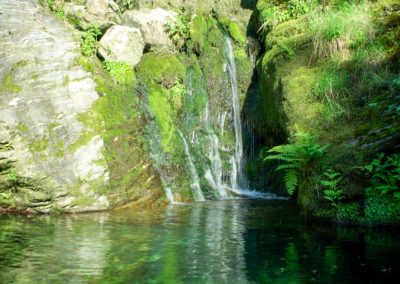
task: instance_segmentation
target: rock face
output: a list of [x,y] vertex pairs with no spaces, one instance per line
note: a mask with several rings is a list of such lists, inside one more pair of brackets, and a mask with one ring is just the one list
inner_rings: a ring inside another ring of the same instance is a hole
[[[80,54],[79,43],[73,37],[73,31],[67,30],[61,22],[54,17],[44,13],[37,0],[0,0],[0,75],[0,208],[30,209],[43,212],[61,210],[76,212],[81,211],[100,210],[122,205],[139,197],[127,191],[132,184],[125,185],[121,194],[117,185],[110,194],[110,176],[122,179],[129,169],[141,167],[143,163],[147,164],[138,177],[133,173],[129,173],[137,180],[137,186],[145,191],[152,185],[157,189],[157,179],[152,171],[152,167],[141,155],[130,161],[119,157],[117,146],[110,145],[103,137],[107,133],[104,115],[97,114],[101,108],[109,110],[108,102],[115,106],[115,97],[106,100],[103,86],[101,102],[91,73],[84,70],[79,63]],[[113,165],[113,171],[106,160],[107,148],[112,148],[113,158],[108,159]],[[113,162],[118,159],[128,169],[117,175],[118,163]],[[119,130],[120,139],[111,136],[109,140],[117,141],[125,144],[129,143],[121,137],[123,131]],[[137,153],[141,153],[141,146],[130,141]],[[95,117],[99,123],[95,126],[86,122]],[[128,122],[124,122],[126,128],[130,128]],[[119,125],[115,121],[114,130]],[[126,90],[127,95],[133,93]],[[144,195],[151,196],[147,191]]]
[[166,31],[166,24],[169,19],[173,19],[177,14],[174,12],[165,10],[160,8],[154,9],[146,9],[126,11],[123,15],[123,23],[127,26],[139,28],[143,36],[145,43],[151,47],[155,49],[173,49],[173,43]]
[[90,25],[91,24],[97,23],[101,29],[105,29],[114,24],[117,24],[121,22],[120,15],[120,10],[118,5],[114,1],[110,0],[87,0],[85,5],[80,5],[81,1],[72,1],[72,3],[66,3],[64,7],[67,17],[74,19],[75,23],[79,23],[81,27]]
[[143,50],[145,45],[141,34],[140,30],[136,28],[127,27],[125,26],[115,25],[109,28],[100,41],[100,46],[98,52],[104,59],[108,60],[119,61],[123,61],[135,67],[139,62],[143,54]]

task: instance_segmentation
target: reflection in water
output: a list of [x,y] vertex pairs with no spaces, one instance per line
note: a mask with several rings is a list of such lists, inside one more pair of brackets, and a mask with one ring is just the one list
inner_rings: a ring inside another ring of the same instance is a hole
[[145,212],[124,212],[69,216],[43,216],[28,218],[20,216],[0,216],[0,283],[197,283],[372,283],[393,282],[400,275],[400,234],[396,231],[375,230],[364,228],[306,226],[295,208],[288,201],[228,200],[169,206]]

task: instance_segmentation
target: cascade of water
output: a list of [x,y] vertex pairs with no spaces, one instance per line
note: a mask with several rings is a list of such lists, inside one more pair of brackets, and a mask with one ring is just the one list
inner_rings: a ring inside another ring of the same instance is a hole
[[172,191],[170,187],[166,187],[165,190],[166,195],[171,204],[183,204],[179,202],[177,202],[175,201],[174,198]]
[[205,199],[200,187],[199,178],[197,172],[197,171],[193,162],[192,157],[190,153],[189,147],[185,138],[180,130],[176,128],[177,131],[182,139],[184,145],[185,153],[187,157],[189,164],[191,174],[191,178],[192,182],[191,187],[192,188],[194,197],[196,201],[204,201]]
[[233,112],[235,135],[236,142],[235,147],[235,157],[233,162],[231,159],[232,167],[232,175],[231,180],[233,189],[238,190],[241,188],[247,188],[247,180],[244,174],[244,157],[243,152],[242,131],[240,115],[240,107],[238,90],[237,83],[237,78],[232,43],[230,37],[225,37],[225,45],[228,58],[228,71],[230,78],[230,82],[232,94]]
[[224,199],[230,197],[230,194],[227,192],[226,187],[222,182],[222,162],[220,157],[219,148],[219,141],[217,135],[214,133],[209,134],[211,145],[211,150],[209,156],[211,163],[211,171],[209,168],[206,172],[205,177],[207,179],[214,190],[217,190],[218,194],[218,199]]

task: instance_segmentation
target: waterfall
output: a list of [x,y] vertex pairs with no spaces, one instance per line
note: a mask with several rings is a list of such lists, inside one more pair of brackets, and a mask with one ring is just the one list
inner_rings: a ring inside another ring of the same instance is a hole
[[209,155],[209,159],[211,162],[211,168],[206,171],[205,177],[209,182],[212,188],[218,192],[217,199],[225,199],[231,196],[227,191],[226,186],[222,182],[222,162],[220,157],[219,148],[219,141],[217,136],[214,132],[209,134],[211,145],[211,150]]
[[232,171],[231,175],[232,189],[239,192],[243,189],[248,188],[247,180],[244,173],[244,161],[243,148],[242,131],[240,115],[240,106],[238,90],[237,83],[237,77],[232,44],[231,40],[227,35],[225,38],[226,43],[225,45],[228,58],[228,71],[230,79],[231,90],[232,94],[233,112],[235,135],[236,142],[235,145],[235,157],[231,159],[232,167]]
[[177,202],[175,201],[174,198],[172,191],[170,187],[166,187],[165,190],[166,195],[171,204],[183,204],[179,202]]
[[199,179],[192,157],[190,153],[189,147],[186,140],[183,135],[181,131],[177,128],[176,129],[182,139],[184,145],[185,153],[187,157],[191,174],[191,183],[192,181],[191,188],[192,188],[194,197],[196,201],[204,201],[205,199],[200,187]]

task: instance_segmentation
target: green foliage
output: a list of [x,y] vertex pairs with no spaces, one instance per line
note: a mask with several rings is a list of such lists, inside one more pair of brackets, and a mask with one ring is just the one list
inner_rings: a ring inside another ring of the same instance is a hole
[[327,117],[338,118],[345,113],[345,110],[341,104],[341,102],[349,93],[347,86],[348,80],[348,76],[346,72],[342,70],[334,70],[324,69],[319,75],[312,90],[313,98],[324,102],[329,108],[330,113]]
[[11,183],[16,183],[18,180],[18,175],[15,170],[16,169],[12,169],[10,173],[8,175],[8,181],[13,182]]
[[52,10],[53,10],[54,6],[54,0],[47,0],[47,4],[49,9]]
[[116,79],[119,83],[125,83],[134,81],[135,79],[134,73],[131,66],[124,62],[105,60],[102,64],[103,69],[107,70],[111,76],[112,77]]
[[366,1],[350,3],[345,1],[339,1],[338,4],[325,7],[322,12],[319,10],[314,10],[308,15],[310,32],[313,36],[314,50],[314,54],[319,57],[331,56],[338,52],[342,52],[343,57],[347,56],[344,54],[351,45],[364,45],[370,40],[374,32],[374,31],[371,25],[371,16],[368,9],[370,4]]
[[367,220],[370,224],[379,225],[400,224],[400,199],[396,198],[392,198],[391,196],[375,196],[373,197],[368,197],[365,202],[365,206],[364,213]]
[[317,143],[317,137],[309,134],[301,133],[297,133],[295,136],[295,141],[291,144],[280,145],[268,150],[268,153],[277,153],[275,154],[267,155],[264,159],[264,161],[269,160],[277,160],[283,163],[277,167],[276,170],[284,170],[285,174],[284,178],[287,191],[291,195],[293,194],[298,184],[299,174],[300,170],[304,172],[312,163],[322,157],[329,145],[321,146]]
[[330,201],[332,206],[338,208],[338,207],[340,200],[344,199],[344,194],[343,190],[340,189],[338,185],[342,179],[341,174],[332,170],[333,169],[327,169],[323,174],[325,180],[321,180],[322,185],[329,189],[324,190],[324,198]]
[[259,19],[261,23],[260,31],[267,32],[274,29],[277,25],[285,21],[298,18],[310,12],[314,8],[318,1],[316,0],[294,0],[284,1],[279,4],[275,2],[271,1],[267,1],[258,1],[257,5],[257,9],[259,12]]
[[134,0],[123,0],[121,4],[120,4],[123,8],[131,10],[134,9],[139,8],[138,1]]
[[57,17],[61,19],[63,19],[65,17],[65,13],[64,9],[57,9],[56,14]]
[[83,55],[89,57],[97,53],[98,45],[98,38],[101,34],[101,33],[97,24],[94,24],[89,27],[84,28],[85,32],[82,36],[81,45],[81,50]]
[[372,175],[370,180],[371,186],[367,188],[367,196],[371,196],[393,194],[393,197],[400,198],[400,155],[396,154],[386,157],[382,152],[378,157],[372,160],[367,166],[361,167],[371,173]]
[[183,7],[175,19],[169,18],[166,24],[166,31],[169,33],[170,37],[177,48],[180,49],[184,48],[186,42],[190,37],[191,32],[190,27],[190,17],[187,13],[186,15]]
[[177,79],[174,84],[174,86],[170,89],[170,93],[172,102],[175,107],[176,110],[178,110],[182,108],[182,103],[185,93],[185,88],[184,84],[181,83],[180,79]]
[[226,17],[222,19],[221,18],[220,23],[225,31],[227,31],[232,38],[235,42],[242,46],[244,46],[246,42],[246,35],[244,30],[241,30],[241,28],[238,23]]

